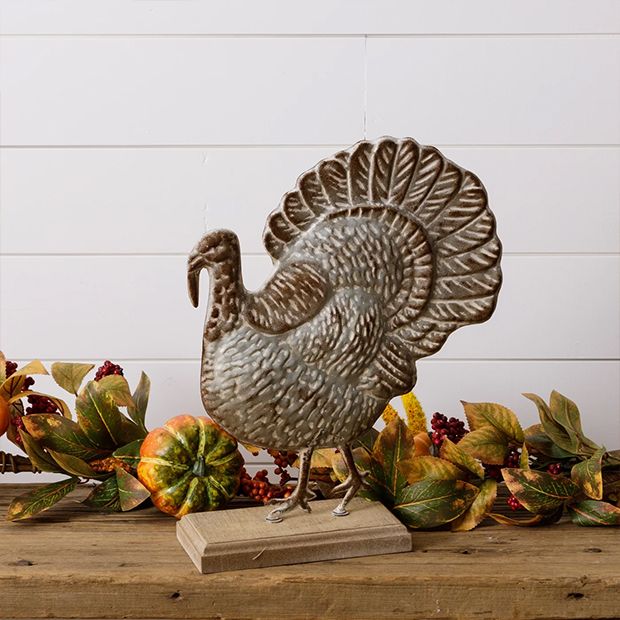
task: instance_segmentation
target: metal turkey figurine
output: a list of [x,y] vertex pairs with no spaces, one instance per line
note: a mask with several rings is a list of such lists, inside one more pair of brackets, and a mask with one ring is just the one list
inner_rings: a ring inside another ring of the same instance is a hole
[[264,233],[264,245],[274,261],[274,275],[256,292],[247,291],[242,281],[239,240],[232,231],[220,230],[205,234],[187,260],[189,293],[194,306],[198,305],[199,271],[209,271],[210,293],[203,342],[201,393],[206,412],[240,441],[263,447],[300,452],[300,472],[296,490],[269,513],[267,520],[280,521],[283,513],[296,506],[309,510],[308,480],[312,450],[323,447],[339,447],[349,468],[348,478],[333,491],[345,494],[333,514],[345,516],[347,504],[364,482],[352,456],[351,443],[374,424],[390,399],[411,390],[416,381],[416,360],[437,352],[456,328],[486,320],[493,314],[502,277],[500,268],[501,248],[483,185],[476,176],[449,161],[435,147],[421,146],[412,139],[382,138],[376,141],[363,141],[324,160],[298,179],[296,188],[283,197],[280,207],[269,216]]

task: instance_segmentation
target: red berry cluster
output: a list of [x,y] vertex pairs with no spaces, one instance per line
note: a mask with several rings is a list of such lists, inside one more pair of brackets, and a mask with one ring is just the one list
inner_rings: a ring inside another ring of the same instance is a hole
[[106,360],[102,366],[98,368],[95,377],[95,381],[100,381],[103,377],[111,375],[123,375],[124,373],[123,369],[119,364],[115,364],[108,360]]
[[553,475],[559,475],[562,471],[562,467],[561,463],[552,463],[547,466],[547,472]]
[[523,508],[523,506],[519,501],[514,495],[510,495],[508,499],[507,498],[507,503],[511,510],[515,511],[521,508]]
[[30,406],[26,408],[25,412],[26,414],[55,413],[61,413],[57,405],[50,399],[44,396],[34,395],[29,395],[27,399]]
[[18,364],[12,361],[8,360],[7,359],[5,363],[5,367],[6,377],[8,378],[15,373],[18,367]]
[[446,437],[456,444],[468,432],[463,421],[453,417],[449,418],[439,412],[435,412],[431,420],[431,427],[433,430],[431,437],[432,441],[435,446],[439,446]]
[[[45,397],[33,395],[29,395],[27,399],[30,405],[25,411],[24,414],[41,413],[60,413],[54,403],[49,399]],[[19,413],[14,413],[11,417],[11,423],[18,432],[20,428],[25,430],[25,426],[22,417]],[[18,370],[18,363],[6,359],[5,366],[5,370],[7,378],[13,375]],[[21,390],[26,391],[30,390],[36,381],[30,376],[26,376]],[[15,442],[22,447],[21,436],[16,432],[14,438]]]
[[253,479],[244,467],[241,474],[240,494],[244,495],[255,501],[267,504],[271,499],[278,498],[285,498],[291,495],[291,490],[283,485],[275,485],[269,482],[267,470],[258,471]]
[[297,459],[297,453],[293,452],[272,450],[268,450],[268,452],[273,459],[276,466],[274,473],[280,476],[280,485],[282,486],[292,478],[287,470],[287,468],[293,465]]
[[[6,359],[5,368],[6,378],[10,377],[17,371],[18,367],[18,363]],[[24,380],[24,384],[22,388],[22,392],[28,390],[34,385],[35,381],[32,377],[27,376]]]

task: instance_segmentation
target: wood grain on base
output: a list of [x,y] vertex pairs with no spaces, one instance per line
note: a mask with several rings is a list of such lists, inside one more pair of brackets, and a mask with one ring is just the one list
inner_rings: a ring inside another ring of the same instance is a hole
[[347,517],[336,517],[331,512],[341,500],[326,500],[314,502],[310,514],[297,509],[285,515],[281,523],[272,523],[265,520],[270,507],[256,507],[209,512],[187,515],[177,523],[177,537],[198,569],[203,573],[207,573],[293,564],[411,551],[411,536],[405,527],[380,503],[367,501],[357,498],[348,505],[350,513]]

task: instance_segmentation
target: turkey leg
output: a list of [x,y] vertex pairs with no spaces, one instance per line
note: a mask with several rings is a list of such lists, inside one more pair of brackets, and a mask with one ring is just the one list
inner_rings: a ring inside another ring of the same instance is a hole
[[345,507],[356,494],[360,488],[364,483],[364,475],[359,472],[355,464],[354,458],[351,449],[349,445],[344,445],[339,448],[344,458],[349,471],[349,475],[344,482],[338,485],[332,490],[332,494],[336,494],[342,491],[347,491],[339,505],[332,511],[335,516],[347,516],[349,513]]
[[275,499],[270,502],[279,505],[266,516],[266,520],[274,523],[282,521],[284,513],[297,506],[308,512],[312,511],[307,502],[314,497],[314,493],[308,490],[308,485],[312,452],[313,448],[305,448],[300,453],[299,477],[297,485],[294,491],[288,498],[282,499]]

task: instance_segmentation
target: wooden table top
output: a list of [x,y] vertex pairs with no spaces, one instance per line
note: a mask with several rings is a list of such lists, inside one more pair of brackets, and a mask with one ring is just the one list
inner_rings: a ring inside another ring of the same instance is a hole
[[[408,553],[206,575],[199,574],[175,538],[175,521],[151,508],[124,514],[102,514],[89,510],[71,497],[34,520],[16,523],[0,521],[0,618],[251,618],[255,619],[312,618],[496,618],[615,618],[620,614],[620,530],[616,528],[579,528],[568,523],[538,528],[513,528],[496,525],[482,526],[470,533],[412,532],[414,552]],[[25,489],[24,485],[0,484],[0,512],[4,515],[10,499]]]

